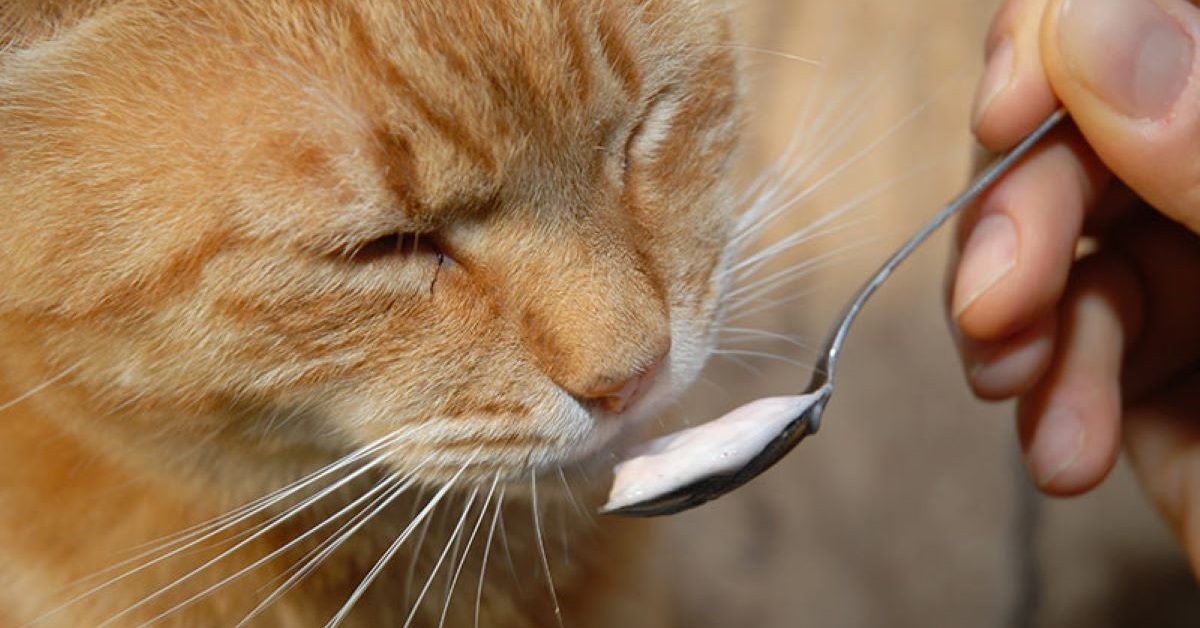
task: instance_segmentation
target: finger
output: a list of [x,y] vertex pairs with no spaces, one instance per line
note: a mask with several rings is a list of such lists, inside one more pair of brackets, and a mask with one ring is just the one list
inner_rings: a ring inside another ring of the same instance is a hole
[[1159,216],[1155,216],[1133,224],[1119,225],[1101,246],[1119,249],[1139,278],[1144,301],[1145,322],[1140,336],[1127,353],[1125,372],[1123,378],[1127,401],[1136,402],[1164,385],[1191,371],[1200,359],[1200,291],[1195,288],[1200,285],[1200,238],[1186,229]]
[[1180,539],[1187,552],[1194,572],[1200,575],[1200,376],[1194,375],[1149,401],[1131,408],[1126,412],[1125,441],[1132,464],[1145,490]]
[[1041,34],[1043,59],[1050,82],[1083,133],[1105,164],[1144,200],[1195,231],[1200,230],[1200,143],[1195,142],[1200,133],[1200,64],[1196,63],[1197,41],[1200,36],[1200,10],[1185,0],[1050,0]]
[[1060,311],[1058,340],[1053,361],[1047,373],[1020,403],[1018,409],[1018,429],[1030,474],[1041,489],[1051,494],[1068,495],[1086,491],[1103,479],[1115,462],[1118,451],[1121,410],[1120,374],[1125,344],[1136,335],[1141,323],[1140,292],[1136,275],[1119,256],[1102,254],[1081,261],[1072,277]]
[[1002,7],[993,21],[987,40],[985,69],[977,90],[973,112],[973,126],[976,136],[983,145],[994,151],[1007,150],[1032,131],[1056,106],[1056,100],[1047,80],[1042,66],[1039,35],[1040,23],[1047,0],[1009,0]]
[[977,210],[962,221],[959,240],[963,252],[954,273],[950,312],[966,339],[977,341],[1001,341],[1026,329],[1035,321],[1045,316],[1059,299],[1075,256],[1075,245],[1081,233],[1085,212],[1107,183],[1107,173],[1075,133],[1069,129],[1054,134],[982,197]]
[[1012,337],[999,342],[984,342],[958,337],[958,345],[967,380],[975,395],[986,400],[1001,400],[1025,394],[1036,384],[1050,364],[1055,344],[1057,317],[1054,312],[1050,312],[1028,328]]

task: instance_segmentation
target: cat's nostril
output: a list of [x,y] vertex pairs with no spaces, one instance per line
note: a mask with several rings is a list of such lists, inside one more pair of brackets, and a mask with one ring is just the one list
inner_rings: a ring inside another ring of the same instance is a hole
[[667,352],[663,352],[647,367],[642,369],[630,377],[617,381],[609,381],[595,386],[587,391],[582,395],[585,401],[597,406],[607,412],[615,414],[622,413],[636,402],[653,384],[654,378],[666,357]]

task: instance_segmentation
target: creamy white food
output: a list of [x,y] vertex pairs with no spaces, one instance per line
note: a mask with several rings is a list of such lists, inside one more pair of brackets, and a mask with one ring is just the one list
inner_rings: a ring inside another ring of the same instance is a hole
[[763,398],[741,406],[713,421],[659,438],[635,449],[629,458],[614,467],[614,482],[604,511],[611,511],[661,496],[705,477],[732,472],[742,467],[756,455],[792,421],[820,398],[822,392],[802,395]]

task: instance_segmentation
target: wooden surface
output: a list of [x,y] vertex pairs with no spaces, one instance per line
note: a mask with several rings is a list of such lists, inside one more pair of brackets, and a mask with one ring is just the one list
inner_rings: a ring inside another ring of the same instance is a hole
[[[946,233],[907,264],[868,306],[843,357],[838,390],[819,435],[801,445],[781,467],[726,499],[667,522],[663,557],[679,576],[674,603],[680,625],[689,627],[902,626],[1200,626],[1200,601],[1180,555],[1123,468],[1100,491],[1079,500],[1049,501],[1034,496],[1021,472],[1009,405],[986,405],[971,398],[959,372],[940,309]],[[775,259],[768,271],[825,259],[781,289],[777,298],[801,297],[735,323],[797,337],[808,349],[780,341],[730,344],[733,349],[774,353],[810,364],[828,325],[849,295],[882,258],[965,182],[973,149],[967,129],[974,81],[980,70],[983,32],[998,1],[918,0],[903,2],[847,2],[840,0],[748,0],[740,9],[752,108],[743,163],[747,177],[769,168],[797,128],[806,134],[800,156],[818,163],[796,187],[819,186],[772,228],[758,247],[768,245],[865,196],[870,198],[828,225],[839,228]],[[716,359],[680,415],[698,421],[756,396],[795,392],[807,381],[806,369],[771,359],[742,355]],[[782,56],[795,55],[819,61],[818,66]]]

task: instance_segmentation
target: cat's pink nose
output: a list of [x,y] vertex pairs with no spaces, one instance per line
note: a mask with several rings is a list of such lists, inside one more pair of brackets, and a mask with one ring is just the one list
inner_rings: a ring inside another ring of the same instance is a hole
[[648,390],[652,387],[655,376],[667,354],[665,351],[649,366],[641,370],[627,379],[596,386],[585,392],[583,396],[586,401],[593,404],[610,413],[618,414],[623,412],[631,406]]

